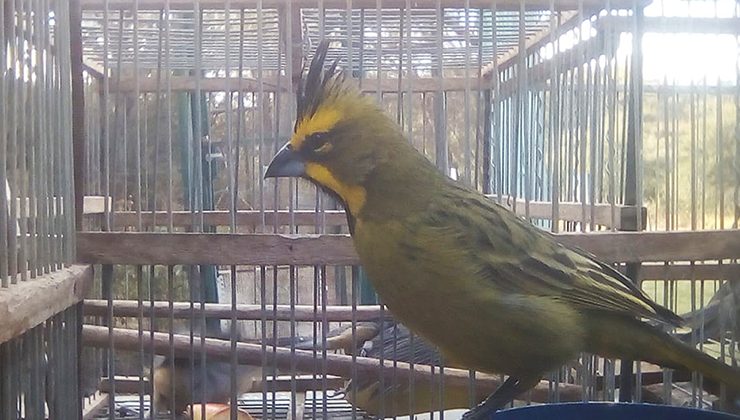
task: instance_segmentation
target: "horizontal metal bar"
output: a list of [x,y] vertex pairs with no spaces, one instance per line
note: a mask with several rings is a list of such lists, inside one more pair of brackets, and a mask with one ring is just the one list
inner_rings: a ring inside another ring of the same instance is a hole
[[[80,232],[78,236],[78,259],[85,263],[146,265],[153,264],[169,265],[188,264],[260,265],[344,265],[361,264],[352,244],[352,239],[347,235],[289,235],[250,234],[112,232]],[[555,235],[557,241],[568,246],[575,246],[590,252],[607,262],[650,262],[716,260],[737,258],[740,247],[740,230],[714,231],[568,233]]]

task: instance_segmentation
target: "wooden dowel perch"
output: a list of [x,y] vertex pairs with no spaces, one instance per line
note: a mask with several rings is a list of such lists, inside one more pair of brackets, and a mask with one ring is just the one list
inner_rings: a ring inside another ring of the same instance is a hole
[[[350,378],[353,371],[359,376],[377,376],[381,374],[388,378],[393,375],[400,380],[408,380],[413,375],[415,382],[439,380],[439,371],[434,376],[431,366],[415,364],[412,371],[408,363],[386,360],[381,363],[377,358],[355,357],[354,364],[352,356],[329,353],[316,359],[311,351],[295,350],[293,355],[290,348],[278,347],[275,352],[270,345],[266,356],[267,364],[278,369],[294,369],[299,372],[316,372]],[[142,338],[144,350],[168,356],[172,347],[175,356],[191,357],[190,337],[186,335],[174,335],[171,348],[168,333],[154,332],[153,340],[147,331]],[[194,347],[196,352],[204,351],[210,358],[227,362],[231,360],[231,346],[230,341],[206,338],[202,350],[200,340],[195,340]],[[137,330],[114,328],[112,332],[113,344],[116,350],[139,351],[140,343]],[[107,327],[84,325],[82,331],[83,345],[101,348],[107,348],[109,344],[109,331]],[[237,362],[243,364],[261,365],[263,358],[262,346],[258,344],[236,343]],[[452,386],[467,387],[469,383],[469,371],[445,367],[444,374],[445,383]],[[582,386],[569,384],[559,384],[560,401],[581,401]],[[502,383],[497,376],[477,373],[476,378],[476,388],[492,392]],[[531,391],[531,400],[535,402],[547,402],[551,392],[548,381],[543,381]]]
[[[317,309],[310,305],[295,305],[295,312],[291,313],[291,305],[269,305],[243,304],[237,304],[235,314],[236,320],[257,320],[266,319],[272,321],[321,321],[325,319],[330,322],[356,321],[365,321],[378,320],[382,317],[391,318],[389,311],[381,311],[379,305],[362,305],[357,307],[353,317],[353,312],[351,306],[327,306],[325,314],[321,308]],[[224,304],[206,303],[203,311],[199,302],[193,304],[194,307],[191,312],[190,302],[173,302],[172,316],[177,319],[200,318],[204,312],[206,317],[220,319],[232,319],[232,304]],[[139,301],[128,300],[116,300],[112,302],[113,317],[139,317]],[[145,317],[166,318],[170,316],[170,303],[166,301],[155,301],[153,308],[149,301],[144,301],[142,310]],[[84,315],[93,316],[106,316],[108,312],[108,302],[104,300],[88,300],[84,300]]]

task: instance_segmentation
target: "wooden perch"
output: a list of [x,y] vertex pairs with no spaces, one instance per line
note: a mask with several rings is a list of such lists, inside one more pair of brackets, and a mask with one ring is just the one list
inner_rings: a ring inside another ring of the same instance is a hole
[[[354,315],[351,306],[327,306],[325,314],[321,308],[316,309],[310,305],[295,305],[295,312],[291,313],[291,305],[269,305],[243,304],[237,304],[234,315],[237,320],[257,320],[266,319],[272,321],[321,321],[325,319],[330,322],[379,320],[382,315],[389,319],[391,315],[388,310],[381,312],[380,305],[358,305]],[[199,302],[193,304],[192,313],[189,302],[176,302],[172,303],[173,308],[170,312],[170,303],[166,301],[155,301],[152,308],[150,301],[143,301],[142,313],[145,317],[168,318],[171,312],[174,319],[182,319],[199,318],[203,312],[207,318],[232,319],[232,304],[224,304],[206,303],[203,311]],[[114,300],[112,304],[113,317],[138,317],[140,313],[139,302],[132,300]],[[105,317],[108,313],[108,302],[104,300],[89,300],[84,301],[84,315]]]
[[[287,370],[294,369],[298,372],[315,372],[347,378],[351,378],[354,371],[358,376],[383,374],[387,379],[393,375],[400,380],[409,380],[412,376],[416,382],[439,380],[438,368],[434,376],[432,366],[415,364],[413,371],[408,363],[386,360],[382,363],[376,358],[356,357],[353,362],[352,356],[329,353],[315,358],[312,351],[294,350],[294,356],[289,348],[279,347],[274,351],[271,346],[264,355],[260,344],[236,343],[237,362],[244,364],[261,365],[264,357],[268,365]],[[190,337],[186,335],[174,335],[171,345],[168,333],[155,332],[151,341],[149,331],[142,337],[144,351],[152,351],[158,354],[169,355],[171,347],[176,356],[187,357],[191,355]],[[230,341],[206,338],[202,349],[200,340],[195,340],[194,347],[196,353],[204,351],[210,358],[227,362],[231,360],[231,345]],[[137,330],[114,328],[112,332],[113,347],[118,350],[140,351],[140,342]],[[101,348],[107,348],[109,344],[109,331],[107,327],[84,325],[82,331],[83,345]],[[469,371],[445,367],[445,383],[454,386],[467,387],[470,382]],[[497,376],[477,373],[475,378],[477,388],[492,393],[502,382]],[[560,401],[580,401],[582,397],[581,385],[559,384]],[[531,391],[531,400],[535,402],[548,402],[551,392],[549,382],[543,381]]]

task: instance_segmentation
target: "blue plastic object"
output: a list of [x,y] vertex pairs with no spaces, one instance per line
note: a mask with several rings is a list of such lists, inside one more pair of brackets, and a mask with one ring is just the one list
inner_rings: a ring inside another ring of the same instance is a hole
[[565,420],[588,420],[592,419],[607,420],[739,420],[740,416],[720,412],[672,406],[647,404],[590,402],[591,403],[571,403],[549,404],[520,407],[499,411],[492,416],[490,420],[528,420],[537,419],[548,420],[552,419]]

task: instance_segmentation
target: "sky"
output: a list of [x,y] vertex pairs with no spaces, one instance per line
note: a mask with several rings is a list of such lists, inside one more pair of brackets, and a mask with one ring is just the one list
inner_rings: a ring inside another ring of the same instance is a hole
[[[719,78],[724,84],[736,84],[738,78],[740,54],[740,36],[687,33],[680,34],[646,33],[643,38],[643,78],[645,82],[661,82],[665,79],[669,83],[680,85],[687,85],[691,83],[702,83],[705,77],[707,85],[716,85]],[[645,9],[645,17],[703,17],[738,18],[740,13],[740,4],[733,0],[699,1],[673,0],[656,0]],[[622,46],[629,46],[631,42],[629,35],[622,37]]]

